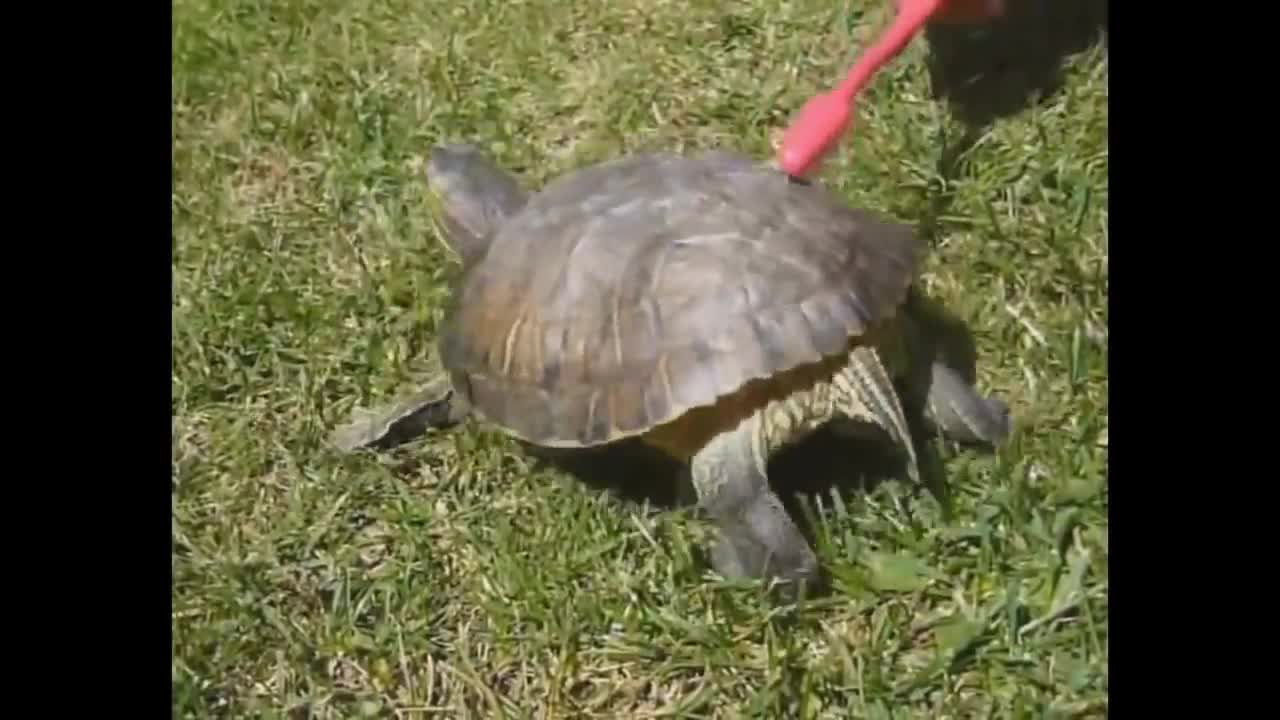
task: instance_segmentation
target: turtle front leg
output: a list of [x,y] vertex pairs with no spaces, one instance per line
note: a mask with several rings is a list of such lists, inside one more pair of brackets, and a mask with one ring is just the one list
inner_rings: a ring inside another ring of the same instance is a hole
[[718,528],[721,536],[711,553],[712,566],[723,576],[734,579],[747,578],[763,579],[776,578],[792,582],[810,582],[817,578],[818,560],[807,541],[768,484],[763,411],[759,411],[732,430],[717,435],[691,459],[692,483],[701,504]]
[[357,411],[355,420],[332,431],[328,439],[332,445],[344,453],[371,447],[385,448],[401,444],[424,434],[430,429],[443,428],[458,424],[470,414],[470,406],[464,397],[455,391],[446,377],[428,383],[412,394],[398,399],[379,409],[371,411]]
[[970,386],[958,372],[939,361],[933,361],[931,371],[931,377],[925,410],[925,418],[946,437],[961,443],[977,443],[995,446],[1003,442],[1010,433],[1009,406],[999,398],[983,396]]

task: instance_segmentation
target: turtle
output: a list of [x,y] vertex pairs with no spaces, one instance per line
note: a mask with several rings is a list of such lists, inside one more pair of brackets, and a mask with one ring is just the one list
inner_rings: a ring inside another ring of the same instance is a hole
[[818,579],[818,558],[768,482],[767,463],[774,453],[825,425],[877,427],[905,452],[908,477],[918,482],[919,467],[902,400],[913,391],[923,398],[924,415],[942,434],[961,441],[999,444],[1010,432],[1008,405],[980,393],[942,361],[917,360],[916,275],[923,247],[911,227],[847,205],[830,190],[726,149],[690,154],[654,151],[610,159],[561,175],[532,194],[476,146],[458,142],[432,148],[425,177],[438,202],[444,241],[463,263],[439,332],[437,351],[444,372],[412,394],[334,431],[332,444],[349,451],[476,418],[525,443],[542,448],[590,448],[636,437],[681,462],[700,505],[719,533],[709,555],[714,570],[728,578],[803,584]]

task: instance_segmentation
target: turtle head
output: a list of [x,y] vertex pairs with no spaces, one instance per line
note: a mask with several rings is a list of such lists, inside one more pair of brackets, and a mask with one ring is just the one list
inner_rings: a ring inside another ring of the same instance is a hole
[[527,194],[512,175],[501,168],[476,147],[464,143],[433,147],[427,164],[426,175],[429,188],[438,202],[439,215],[444,226],[443,238],[447,245],[461,257],[464,267],[469,267],[482,258],[488,249],[491,238],[500,226],[527,202]]

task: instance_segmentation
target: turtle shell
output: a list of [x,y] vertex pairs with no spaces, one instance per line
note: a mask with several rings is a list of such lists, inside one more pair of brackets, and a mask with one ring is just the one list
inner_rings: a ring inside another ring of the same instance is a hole
[[570,173],[548,184],[496,231],[486,255],[463,277],[446,317],[439,352],[457,390],[466,394],[479,416],[527,442],[550,447],[587,447],[641,434],[695,409],[710,406],[748,383],[848,353],[852,341],[894,314],[914,278],[919,244],[909,228],[845,206],[834,194],[737,155],[716,152],[696,157],[652,153],[614,160]]

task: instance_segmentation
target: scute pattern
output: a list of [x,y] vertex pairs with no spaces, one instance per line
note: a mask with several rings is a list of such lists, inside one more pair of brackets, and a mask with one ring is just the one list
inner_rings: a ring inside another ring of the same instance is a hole
[[823,189],[801,183],[735,154],[714,153],[695,158],[666,154],[641,155],[603,163],[552,181],[501,228],[484,258],[462,281],[441,336],[441,356],[457,387],[467,395],[479,414],[527,441],[549,446],[592,445],[642,433],[691,409],[708,405],[749,382],[847,351],[849,341],[894,314],[914,277],[919,247],[909,227],[851,209]]

